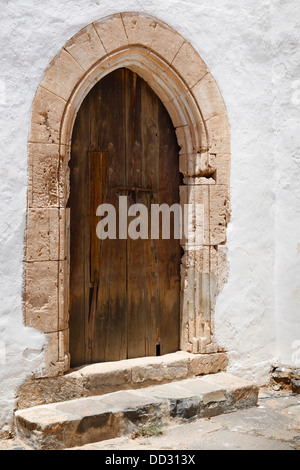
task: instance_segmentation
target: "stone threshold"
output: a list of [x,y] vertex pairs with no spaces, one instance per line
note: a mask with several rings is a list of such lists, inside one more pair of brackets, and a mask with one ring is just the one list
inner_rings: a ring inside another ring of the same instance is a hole
[[65,401],[85,397],[101,395],[122,390],[136,389],[183,380],[194,377],[226,371],[227,363],[227,355],[223,352],[207,354],[196,354],[181,351],[158,357],[145,357],[113,362],[100,363],[82,366],[72,370],[62,376],[41,378],[28,378],[19,389],[16,401],[16,409],[22,409],[40,405]]
[[161,385],[153,386],[138,390],[132,390],[120,391],[102,395],[88,397],[57,403],[39,406],[15,412],[15,428],[17,436],[34,449],[39,450],[66,449],[140,432],[154,426],[159,429],[176,422],[181,423],[191,419],[203,417],[210,417],[257,405],[258,396],[258,388],[255,384],[225,373],[219,373]]

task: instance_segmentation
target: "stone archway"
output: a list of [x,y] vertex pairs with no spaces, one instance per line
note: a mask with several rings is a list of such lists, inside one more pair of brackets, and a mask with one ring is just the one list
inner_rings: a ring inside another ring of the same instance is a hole
[[58,376],[69,369],[68,320],[68,240],[69,216],[66,207],[69,191],[68,161],[70,157],[70,145],[73,126],[77,112],[84,98],[96,82],[115,69],[126,67],[139,74],[153,89],[162,101],[169,113],[175,127],[180,150],[180,171],[184,176],[184,185],[181,189],[181,204],[191,201],[204,204],[205,219],[204,244],[191,251],[183,245],[185,251],[181,268],[181,350],[194,353],[215,353],[220,350],[214,340],[213,316],[216,297],[226,281],[226,228],[229,220],[230,132],[226,109],[217,85],[206,65],[192,46],[180,35],[166,24],[155,18],[138,13],[125,13],[114,15],[91,24],[84,28],[69,41],[50,64],[38,89],[33,103],[28,152],[28,169],[29,173],[25,254],[24,312],[26,325],[36,328],[44,333],[48,339],[43,376]]

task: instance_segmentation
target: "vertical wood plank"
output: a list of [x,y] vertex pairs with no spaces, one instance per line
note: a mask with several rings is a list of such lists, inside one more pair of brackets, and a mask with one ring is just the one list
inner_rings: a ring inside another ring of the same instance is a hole
[[[161,344],[160,346],[161,354],[167,354],[179,350],[180,288],[180,274],[181,250],[180,241],[174,239],[174,220],[171,216],[171,240],[159,239],[159,268],[160,290],[160,330]],[[160,132],[159,166],[160,170],[159,175],[160,180],[159,185],[160,186],[159,195],[160,204],[166,203],[170,206],[179,202],[179,188],[181,181],[179,170],[179,149],[177,141],[174,137],[174,129],[170,118],[164,107],[161,105],[158,119]]]
[[86,249],[87,228],[86,219],[87,198],[86,183],[88,180],[87,153],[90,143],[90,135],[89,120],[85,118],[89,112],[89,101],[87,98],[83,103],[74,125],[70,165],[70,195],[68,203],[70,210],[70,317],[69,321],[70,329],[70,348],[71,366],[75,367],[85,362],[86,339],[86,327],[85,320],[86,298],[85,267],[86,259],[85,255]]
[[[147,301],[147,294],[145,282],[145,264],[144,239],[133,240],[128,236],[127,245],[127,293],[128,315],[128,347],[127,358],[142,357],[146,355],[146,340],[145,327],[148,310]],[[131,187],[142,187],[143,181],[143,161],[141,131],[141,83],[137,75],[125,69],[125,87],[126,137],[126,186]],[[129,207],[134,204],[144,202],[140,193],[127,191]],[[132,219],[128,219],[129,224]]]
[[88,342],[89,344],[87,362],[92,362],[95,354],[96,334],[96,328],[95,330],[97,311],[97,302],[99,285],[100,269],[100,252],[101,242],[97,235],[96,230],[98,221],[96,216],[96,212],[99,205],[105,203],[105,191],[107,167],[107,152],[97,152],[93,151],[89,153],[90,161],[90,242],[90,287],[91,289],[90,296],[89,319],[88,317],[89,327],[89,335]]
[[[103,190],[103,183],[105,183],[105,177],[103,182],[102,180],[102,162],[104,161],[102,152],[89,152],[90,162],[90,214],[91,260],[91,264],[90,277],[91,283],[94,283],[95,278],[99,279],[99,271],[100,249],[100,241],[96,234],[97,221],[96,214],[97,207],[103,202],[102,196]],[[106,172],[104,167],[103,172]]]
[[[126,240],[113,240],[107,239],[100,242],[99,261],[99,286],[97,300],[97,311],[96,315],[94,348],[92,361],[96,362],[126,359],[127,349],[127,314],[126,291]],[[101,203],[108,203],[116,208],[116,216],[118,221],[118,195],[114,188],[125,184],[125,138],[124,115],[124,73],[121,69],[101,80],[94,88],[93,107],[91,122],[92,147],[101,149],[105,158],[102,162],[101,177]]]
[[146,355],[156,355],[159,351],[160,322],[159,299],[159,271],[158,267],[159,263],[159,243],[155,240],[151,240],[151,204],[157,204],[159,201],[159,161],[160,139],[160,132],[158,118],[161,104],[158,98],[148,85],[141,79],[141,112],[142,134],[143,174],[143,188],[153,188],[153,193],[147,194],[143,197],[144,203],[148,208],[149,220],[149,239],[144,241],[144,270],[145,286],[147,294],[145,301],[146,321],[145,325],[146,343]]

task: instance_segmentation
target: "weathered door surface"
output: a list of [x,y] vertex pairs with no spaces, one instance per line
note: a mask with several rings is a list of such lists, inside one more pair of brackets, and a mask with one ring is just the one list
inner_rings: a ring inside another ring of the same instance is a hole
[[[170,240],[159,239],[151,240],[150,221],[148,239],[132,239],[119,234],[119,216],[126,218],[126,210],[119,214],[119,196],[127,196],[128,208],[138,202],[148,207],[150,220],[150,204],[173,204],[179,202],[178,146],[174,129],[167,111],[150,87],[136,74],[126,69],[119,69],[101,80],[89,93],[82,104],[77,116],[73,132],[70,171],[71,188],[69,202],[71,216],[70,233],[70,344],[71,366],[77,366],[85,363],[120,360],[129,358],[158,355],[174,352],[179,349],[180,273],[181,250],[179,241],[172,236]],[[101,217],[95,215],[97,207],[103,203],[111,204],[116,208],[117,239],[99,240],[95,230]],[[128,217],[129,224],[136,217]]]

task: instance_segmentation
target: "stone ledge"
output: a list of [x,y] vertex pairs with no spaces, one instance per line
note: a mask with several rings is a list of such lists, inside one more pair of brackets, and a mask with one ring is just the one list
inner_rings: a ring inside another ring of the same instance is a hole
[[[211,417],[256,405],[258,397],[258,388],[255,384],[227,374],[221,373],[214,375],[190,379],[163,385],[158,385],[139,390],[132,390],[115,392],[108,394],[39,406],[15,412],[15,427],[17,435],[29,445],[38,450],[64,449],[130,434],[137,431],[140,425],[148,426],[154,423],[158,426],[166,425],[174,420],[179,422],[199,417]],[[236,394],[237,389],[242,393]],[[241,392],[246,389],[246,393]]]
[[182,351],[163,356],[139,358],[115,362],[111,362],[88,365],[74,369],[62,376],[50,378],[28,378],[19,389],[16,404],[16,410],[44,404],[64,401],[76,398],[100,395],[121,390],[135,389],[153,385],[163,384],[198,376],[225,371],[227,366],[227,358],[226,353],[202,354],[196,355]]

